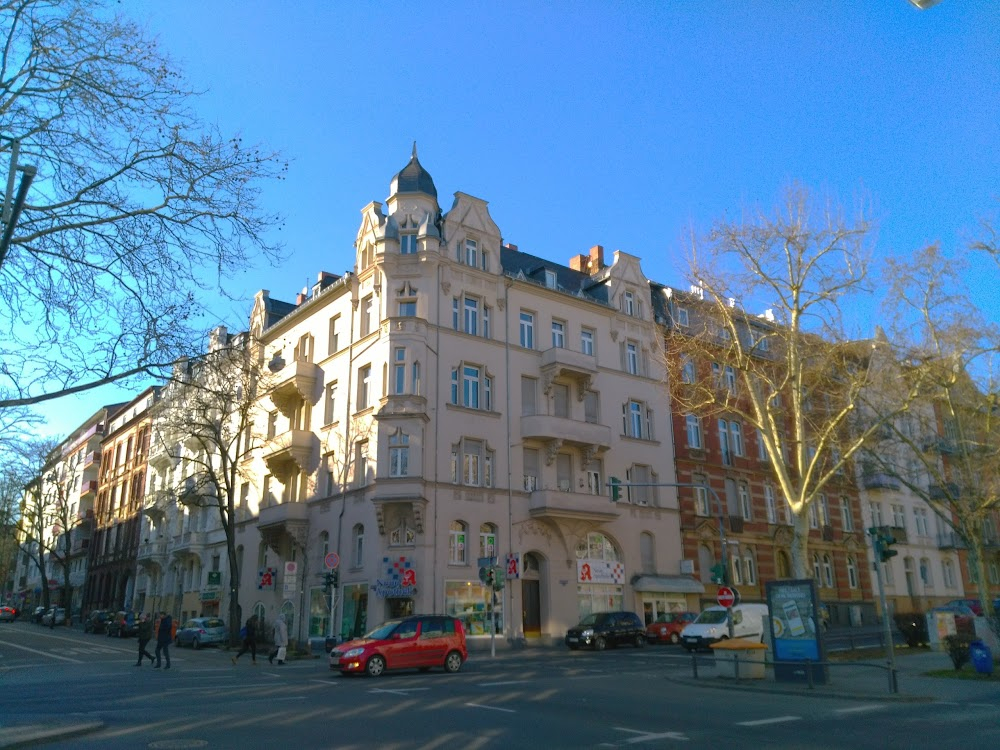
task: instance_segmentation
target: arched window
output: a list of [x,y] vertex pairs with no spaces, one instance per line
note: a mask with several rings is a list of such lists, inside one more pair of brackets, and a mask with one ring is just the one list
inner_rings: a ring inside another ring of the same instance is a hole
[[919,564],[919,569],[921,580],[925,587],[933,587],[933,582],[929,559],[925,557],[920,559]]
[[946,588],[955,588],[955,575],[954,566],[951,560],[946,559],[942,561],[942,570],[943,582]]
[[362,567],[364,558],[364,526],[361,524],[356,524],[352,530],[352,553],[353,557],[352,561],[354,567]]
[[649,532],[642,532],[640,535],[640,555],[642,570],[643,572],[656,573],[655,554],[655,542],[653,534]]
[[742,563],[738,554],[734,553],[730,562],[732,583],[739,585],[743,583]]
[[817,584],[818,585],[822,585],[820,562],[818,554],[814,553],[813,556],[813,560],[814,578]]
[[616,562],[621,560],[620,552],[610,538],[598,532],[589,532],[586,537],[580,540],[577,547],[577,558]]
[[849,556],[847,559],[847,571],[849,587],[852,589],[858,589],[858,577],[856,564],[853,557]]
[[789,557],[786,552],[782,550],[778,550],[776,556],[776,565],[778,577],[780,579],[785,579],[791,577],[790,573],[791,569]]
[[462,565],[467,564],[466,545],[468,527],[463,521],[452,521],[449,527],[449,563]]
[[479,556],[493,558],[497,556],[499,547],[497,539],[497,525],[490,523],[485,523],[480,525],[479,536]]
[[756,584],[757,580],[756,565],[754,557],[752,552],[748,550],[744,554],[744,576],[746,584]]
[[834,574],[832,562],[830,556],[825,554],[823,557],[823,567],[824,583],[827,588],[834,588]]

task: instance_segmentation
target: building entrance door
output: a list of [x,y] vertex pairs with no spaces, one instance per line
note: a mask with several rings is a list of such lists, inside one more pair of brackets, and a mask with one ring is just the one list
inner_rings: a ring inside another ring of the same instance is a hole
[[522,583],[522,589],[523,611],[522,626],[525,636],[539,636],[541,632],[540,619],[540,589],[538,580],[524,579]]

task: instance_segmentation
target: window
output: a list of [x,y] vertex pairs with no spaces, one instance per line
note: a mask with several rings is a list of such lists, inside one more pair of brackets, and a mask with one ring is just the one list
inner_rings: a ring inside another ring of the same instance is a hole
[[552,410],[553,416],[564,418],[570,418],[570,394],[568,385],[560,383],[553,383],[551,386]]
[[[473,409],[492,410],[492,377],[485,374],[484,368],[473,365],[463,365],[459,368],[453,369],[451,373],[451,403]],[[461,385],[459,381],[459,371],[461,371]]]
[[752,521],[752,504],[749,486],[744,482],[740,482],[738,489],[741,514],[744,520],[748,521]]
[[790,560],[786,552],[779,550],[776,554],[776,566],[779,579],[791,578],[790,572],[791,570]]
[[405,347],[395,347],[394,352],[393,379],[394,394],[402,394],[406,393],[406,351]]
[[626,470],[627,483],[637,485],[635,486],[629,486],[628,491],[629,501],[634,504],[641,505],[649,505],[654,498],[654,488],[646,485],[655,484],[655,479],[650,467],[645,465],[637,464]]
[[520,346],[530,349],[534,349],[534,314],[522,311],[519,318],[519,340]]
[[367,440],[357,441],[355,448],[355,473],[356,485],[360,487],[367,485],[367,474],[368,444]]
[[369,295],[361,300],[360,327],[360,336],[364,337],[370,334],[373,329],[373,297]]
[[767,520],[769,524],[776,524],[778,519],[775,490],[771,484],[764,484],[764,491],[766,511]]
[[398,302],[398,317],[416,317],[416,300],[402,300]]
[[818,585],[822,585],[821,571],[820,562],[818,554],[814,553],[813,556],[813,564],[814,578]]
[[920,559],[919,564],[919,572],[921,580],[925,587],[933,587],[932,573],[929,560],[929,559],[925,557]]
[[955,574],[953,562],[950,560],[946,559],[942,561],[942,578],[945,588],[955,588]]
[[400,251],[402,255],[411,254],[415,254],[417,251],[417,234],[414,232],[405,232],[400,234]]
[[816,501],[810,503],[808,511],[809,527],[813,529],[819,528],[819,515]]
[[687,327],[689,324],[689,317],[688,310],[683,307],[676,307],[676,322],[678,326],[683,327]]
[[819,498],[818,508],[819,516],[819,521],[822,526],[830,526],[831,522],[828,499],[825,494],[821,494]]
[[854,525],[853,516],[850,504],[850,499],[846,496],[841,496],[841,511],[843,530],[846,532],[850,532],[854,530]]
[[763,462],[769,462],[769,457],[761,430],[757,427],[756,432],[756,437],[758,453],[758,459]]
[[719,419],[718,424],[720,449],[723,465],[733,465],[733,457],[730,443],[728,423],[725,419]]
[[990,561],[988,565],[988,574],[991,585],[996,585],[1000,584],[1000,565],[995,561]]
[[523,482],[524,490],[530,492],[539,488],[539,451],[534,448],[529,448],[525,447],[523,450]]
[[756,566],[754,557],[750,552],[746,552],[743,559],[745,574],[745,583],[750,584],[756,584]]
[[828,588],[834,588],[834,575],[832,562],[829,555],[824,555],[822,560],[823,566],[823,573],[825,586]]
[[553,348],[565,348],[565,323],[560,321],[552,320],[552,344]]
[[897,504],[892,504],[891,506],[893,517],[892,527],[897,528],[905,529],[905,517],[904,506]]
[[744,443],[741,423],[734,421],[730,421],[730,439],[733,455],[741,457],[745,455]]
[[479,267],[479,252],[478,241],[471,239],[466,239],[464,245],[464,261],[466,265],[474,267]]
[[869,507],[873,526],[883,526],[883,521],[881,504],[877,502],[870,502]]
[[405,520],[389,533],[389,546],[408,546],[415,544],[415,531],[409,527]]
[[493,524],[489,523],[485,523],[480,525],[479,538],[479,557],[486,557],[493,558],[497,557],[498,548],[497,541],[497,527]]
[[584,412],[585,422],[595,424],[599,423],[599,397],[597,392],[587,390],[584,394]]
[[629,437],[649,440],[653,439],[652,432],[652,410],[646,407],[644,403],[632,400],[623,405],[623,434]]
[[913,511],[916,533],[918,536],[925,537],[929,536],[929,527],[927,510],[922,508],[914,508]]
[[336,418],[336,408],[337,380],[327,384],[325,389],[324,408],[324,424],[330,424],[334,422]]
[[628,373],[635,375],[639,374],[639,353],[637,343],[629,341],[625,345],[625,368]]
[[525,376],[521,376],[521,402],[522,406],[521,411],[522,416],[529,416],[537,413],[537,379]]
[[[267,430],[267,439],[269,440],[274,438],[277,433],[278,411],[273,411],[268,413]],[[113,507],[113,500],[112,505]]]
[[557,289],[557,276],[555,271],[546,269],[544,273],[545,281],[545,287],[552,289]]
[[361,524],[357,524],[353,527],[352,534],[352,548],[353,558],[352,562],[354,567],[362,567],[364,556],[364,526]]
[[732,571],[733,584],[739,585],[743,583],[742,564],[739,556],[734,554],[730,562],[730,566]]
[[641,302],[632,291],[625,291],[622,296],[622,301],[621,308],[623,313],[631,317],[642,317],[642,309]]
[[857,566],[853,557],[848,556],[847,561],[847,566],[848,584],[851,589],[857,589],[859,585],[858,579]]
[[733,367],[727,365],[724,372],[725,374],[725,385],[730,395],[735,395],[737,387],[737,382],[736,373]]
[[457,565],[466,564],[467,560],[466,549],[467,525],[461,521],[452,521],[449,527],[449,564]]
[[687,441],[688,447],[694,449],[702,449],[703,447],[700,419],[695,415],[689,414],[685,417]]
[[453,446],[451,459],[452,463],[452,479],[454,483],[470,486],[492,487],[493,451],[487,448],[483,440],[463,438],[458,445]]
[[691,359],[686,357],[683,362],[681,370],[681,379],[684,384],[694,384],[696,380],[696,371],[694,361]]
[[699,485],[694,488],[695,511],[696,515],[706,517],[711,515],[707,485],[707,481],[705,477],[701,475],[694,475],[692,478],[692,484]]
[[359,368],[358,375],[357,410],[362,410],[366,408],[370,405],[371,382],[371,366],[367,365]]
[[389,436],[389,473],[390,477],[403,477],[408,476],[408,436],[400,430]]
[[594,333],[592,329],[583,328],[581,331],[581,353],[588,355],[594,355]]
[[361,261],[360,266],[361,270],[367,269],[374,261],[375,253],[374,248],[370,243],[366,243],[361,249]]
[[595,495],[601,495],[604,491],[602,480],[602,475],[601,464],[599,460],[593,459],[585,467],[587,479],[587,487],[590,494]]

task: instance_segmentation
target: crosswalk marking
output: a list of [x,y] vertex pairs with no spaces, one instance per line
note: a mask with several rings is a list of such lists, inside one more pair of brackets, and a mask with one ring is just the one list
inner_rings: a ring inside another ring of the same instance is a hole
[[801,717],[797,716],[780,716],[763,719],[739,722],[736,725],[749,727],[788,722],[801,720]]

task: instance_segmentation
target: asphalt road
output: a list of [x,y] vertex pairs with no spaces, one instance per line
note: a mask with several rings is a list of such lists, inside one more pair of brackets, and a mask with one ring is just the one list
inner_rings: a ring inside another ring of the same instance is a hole
[[689,675],[689,664],[674,647],[624,648],[601,653],[537,650],[473,655],[459,674],[402,672],[376,679],[340,676],[329,671],[325,659],[303,660],[272,668],[263,657],[255,667],[245,657],[233,668],[225,650],[174,650],[171,671],[135,667],[135,642],[21,623],[0,625],[0,725],[5,717],[98,718],[106,725],[98,732],[47,745],[54,748],[309,748],[417,750],[445,748],[743,748],[935,748],[956,746],[959,736],[979,746],[1000,747],[1000,723],[996,706],[837,699],[694,687],[671,682],[671,675]]

